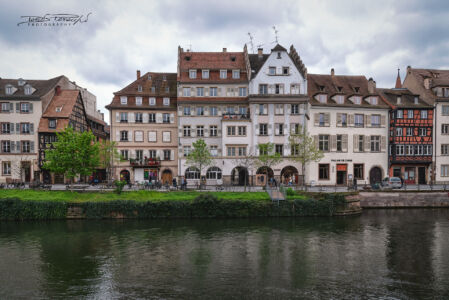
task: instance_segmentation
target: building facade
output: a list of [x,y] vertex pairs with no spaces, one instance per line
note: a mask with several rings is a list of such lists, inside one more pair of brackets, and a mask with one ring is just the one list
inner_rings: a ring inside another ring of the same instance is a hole
[[389,120],[389,136],[388,140],[389,156],[389,177],[401,177],[405,184],[427,184],[431,179],[431,169],[433,153],[433,131],[434,113],[433,106],[420,99],[419,95],[411,93],[408,89],[401,88],[393,89],[377,89],[378,93],[390,105]]
[[308,133],[314,138],[317,148],[324,152],[324,157],[318,162],[312,162],[307,165],[306,183],[321,185],[346,185],[351,184],[355,178],[358,184],[370,184],[379,183],[388,173],[388,157],[387,146],[388,126],[387,122],[388,118],[389,107],[376,92],[375,83],[371,78],[367,80],[365,76],[353,76],[335,75],[333,68],[330,75],[308,74],[309,109],[310,117],[308,121]]
[[161,181],[165,184],[171,184],[178,173],[178,164],[177,160],[178,152],[178,134],[176,110],[176,73],[159,73],[149,72],[142,76],[137,70],[137,79],[121,90],[115,93],[112,102],[106,107],[110,112],[110,132],[111,140],[115,142],[123,160],[114,167],[114,177],[133,182],[141,182],[149,180]]

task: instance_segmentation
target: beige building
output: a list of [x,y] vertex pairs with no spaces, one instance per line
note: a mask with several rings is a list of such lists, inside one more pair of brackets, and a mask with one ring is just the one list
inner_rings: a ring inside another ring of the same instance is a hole
[[124,161],[115,166],[114,177],[133,182],[143,182],[149,180],[159,180],[170,185],[178,172],[177,156],[178,142],[176,115],[176,73],[157,73],[149,72],[142,76],[137,70],[137,79],[121,90],[115,93],[112,102],[106,107],[110,112],[110,133],[111,141],[117,142],[117,147]]

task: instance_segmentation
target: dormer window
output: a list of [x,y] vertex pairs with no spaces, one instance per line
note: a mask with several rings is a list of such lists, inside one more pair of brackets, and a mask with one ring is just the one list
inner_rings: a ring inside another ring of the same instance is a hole
[[281,59],[281,52],[277,52],[277,59]]
[[196,79],[197,72],[195,71],[197,70],[189,70],[189,78],[192,79]]
[[232,60],[233,62],[237,59],[236,58],[235,56],[231,56],[230,60],[231,58],[231,62]]
[[167,94],[170,90],[170,88],[168,87],[167,88],[166,86],[165,91]]
[[140,85],[138,85],[138,92],[142,92],[142,86]]
[[344,104],[344,96],[342,95],[336,95],[334,98],[336,103],[339,104]]
[[122,96],[121,95],[120,100],[121,105],[127,105],[127,97],[126,96]]
[[220,79],[226,79],[227,77],[227,70],[220,70]]
[[323,86],[319,86],[320,91],[323,92],[325,87]]
[[209,70],[202,70],[202,79],[209,79]]
[[321,103],[327,103],[327,95],[325,94],[320,94],[319,96],[318,94],[317,100]]
[[151,87],[151,92],[154,93],[155,93],[155,87]]
[[414,103],[416,106],[419,102],[419,99],[416,95],[414,98]]
[[338,86],[337,88],[338,92],[342,92],[342,87]]
[[186,61],[190,61],[191,57],[190,56],[186,56],[185,59]]
[[276,75],[276,67],[269,67],[269,75]]
[[156,99],[154,97],[150,97],[152,98],[149,98],[149,105],[152,106],[156,105]]
[[283,75],[289,75],[289,67],[283,67],[282,69]]
[[443,88],[443,96],[447,98],[448,96],[449,98],[449,88]]
[[355,87],[354,90],[356,93],[359,93],[360,88],[359,87]]
[[22,86],[25,85],[26,81],[21,78],[18,80],[18,86]]
[[141,106],[142,104],[142,97],[136,97],[136,104],[137,106]]
[[49,119],[48,122],[49,122],[48,125],[50,129],[55,129],[56,127],[56,119]]
[[232,78],[235,79],[239,79],[240,77],[240,70],[233,70],[232,73]]
[[25,95],[30,95],[32,94],[32,90],[31,86],[25,86],[25,87],[24,91]]
[[167,76],[165,75],[163,75],[163,81],[166,81],[167,80]]
[[361,97],[359,96],[356,96],[352,97],[352,102],[357,105],[360,105],[361,103]]
[[163,98],[163,105],[165,106],[169,106],[170,104],[170,98],[166,97],[168,98]]
[[55,108],[56,113],[57,112],[61,112],[62,110],[62,106],[59,106]]
[[10,85],[8,85],[7,87],[6,85],[5,92],[7,95],[11,95],[13,92],[13,87]]
[[397,105],[400,105],[401,103],[401,96],[397,96],[396,100],[397,98]]
[[371,97],[370,97],[369,101],[371,105],[378,105],[378,98],[373,96]]

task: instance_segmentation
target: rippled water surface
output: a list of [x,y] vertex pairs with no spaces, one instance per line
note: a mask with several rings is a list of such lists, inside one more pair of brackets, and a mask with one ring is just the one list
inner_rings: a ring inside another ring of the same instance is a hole
[[352,299],[356,298],[411,299],[449,299],[449,210],[369,210],[359,217],[341,218],[206,220],[87,221],[17,222],[0,222],[0,299],[20,298],[83,299],[112,299],[116,298],[137,299],[211,299],[215,298],[256,299],[268,298],[273,299]]

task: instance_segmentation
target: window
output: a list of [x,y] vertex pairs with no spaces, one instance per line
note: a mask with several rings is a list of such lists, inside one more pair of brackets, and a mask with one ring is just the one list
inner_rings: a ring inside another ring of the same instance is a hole
[[143,142],[144,140],[143,135],[143,131],[135,131],[134,134],[134,140],[137,142]]
[[335,95],[335,100],[337,104],[344,104],[344,96],[342,95],[337,95],[336,97]]
[[403,110],[397,110],[396,117],[399,118],[403,118]]
[[183,96],[186,97],[190,97],[191,90],[190,87],[184,87],[183,90]]
[[30,153],[31,151],[31,142],[29,141],[22,141],[21,144],[21,152],[24,153]]
[[204,114],[204,107],[202,106],[197,106],[196,109],[196,115],[199,116],[203,116]]
[[326,103],[327,101],[327,95],[323,94],[319,94],[321,95],[318,95],[318,101],[321,103]]
[[208,169],[206,173],[206,179],[218,180],[222,178],[222,172],[220,168],[216,167],[212,167]]
[[258,146],[259,152],[259,156],[262,155],[268,155],[268,148],[263,144],[259,144]]
[[427,134],[427,128],[419,128],[419,136],[426,136]]
[[29,113],[30,111],[30,104],[28,103],[21,103],[20,106],[20,112],[23,113]]
[[403,156],[405,153],[404,149],[405,151],[404,145],[396,145],[396,155],[401,156]]
[[163,99],[163,105],[165,106],[169,106],[170,104],[170,98],[166,97],[164,98]]
[[320,113],[319,116],[319,126],[325,126],[325,115],[324,113]]
[[151,98],[150,96],[149,101],[150,106],[152,106],[156,105],[156,98],[152,97]]
[[232,147],[234,146],[230,147],[227,147],[227,156],[236,156],[236,147]]
[[341,125],[344,127],[348,126],[347,125],[347,115],[346,113],[342,113],[341,116]]
[[30,123],[20,123],[20,130],[21,134],[30,134]]
[[185,173],[185,178],[188,179],[200,179],[200,173],[198,169],[194,167],[188,167]]
[[187,157],[191,152],[191,146],[184,146],[183,148],[184,156]]
[[128,131],[121,131],[120,134],[120,141],[128,141]]
[[128,122],[128,113],[126,112],[121,112],[120,115],[120,122],[124,123]]
[[125,160],[128,160],[128,150],[121,150],[120,153],[121,158]]
[[319,164],[319,179],[322,180],[328,180],[329,178],[329,164]]
[[277,59],[281,59],[281,52],[277,52]]
[[183,136],[186,137],[190,137],[191,135],[191,127],[189,126],[184,126],[183,129]]
[[11,162],[7,161],[3,161],[5,162],[2,162],[2,174],[5,175],[11,175]]
[[183,114],[187,116],[190,115],[191,115],[191,113],[190,106],[185,106],[184,109]]
[[201,125],[196,127],[197,137],[204,137],[204,126]]
[[189,78],[192,79],[196,79],[197,71],[195,70],[189,70]]
[[[443,105],[442,108],[442,115],[447,116],[449,116],[449,105]],[[3,107],[2,110],[3,112]]]
[[329,151],[329,135],[319,135],[319,150],[322,151]]
[[204,96],[204,88],[202,87],[197,87],[196,91],[197,89],[197,96]]
[[279,123],[275,124],[276,131],[275,134],[278,135],[284,135],[284,124],[282,123]]
[[355,114],[355,126],[358,127],[363,127],[364,125],[364,115],[362,114]]
[[233,70],[232,73],[232,78],[235,79],[239,79],[240,77],[240,70]]
[[151,142],[156,142],[157,140],[157,132],[155,131],[149,131],[148,134],[148,141]]
[[413,128],[409,127],[407,128],[406,129],[406,135],[409,136],[413,136]]
[[449,175],[449,165],[441,165],[441,177],[448,177]]
[[220,70],[220,79],[226,79],[227,77],[227,70]]
[[11,86],[6,86],[6,94],[11,95],[13,92],[13,87]]
[[246,126],[238,126],[238,135],[241,136],[246,136]]
[[170,88],[169,87],[165,87],[165,91],[167,94],[170,90]]
[[247,96],[247,88],[245,87],[239,87],[239,96],[242,97]]
[[209,92],[210,96],[217,96],[217,87],[210,87]]
[[291,147],[291,155],[299,155],[299,151],[300,149],[298,144],[292,144]]
[[170,114],[168,113],[163,113],[163,123],[170,123]]
[[167,132],[163,132],[163,142],[171,142],[171,132],[169,131]]
[[266,84],[259,84],[259,94],[268,94],[268,85]]
[[396,136],[399,137],[403,136],[403,128],[398,127],[397,129],[396,127]]
[[289,67],[283,67],[282,70],[282,74],[285,75],[289,75]]
[[1,149],[3,153],[10,153],[11,151],[11,142],[9,141],[3,141],[1,142],[2,146],[2,149]]
[[380,152],[380,136],[371,136],[371,145],[370,143],[371,148],[371,152]]
[[248,114],[247,113],[247,107],[245,106],[240,106],[239,109],[239,114],[244,115]]
[[283,153],[283,144],[276,144],[275,147],[275,153],[280,154],[282,157]]
[[218,146],[216,145],[212,145],[210,146],[210,150],[211,156],[212,156],[216,157],[218,154]]
[[284,113],[284,105],[282,104],[276,104],[275,107],[275,114],[278,115],[283,115]]
[[149,123],[155,123],[156,121],[156,114],[154,113],[149,113]]
[[374,127],[380,127],[380,123],[381,117],[380,115],[371,115],[371,126]]
[[246,147],[238,147],[238,156],[246,156]]
[[212,125],[211,127],[210,125],[210,136],[212,137],[216,137],[217,135],[218,130],[216,125]]
[[441,133],[444,134],[449,134],[449,124],[442,124],[442,126]]
[[4,103],[1,103],[1,112],[10,112],[10,103],[6,102],[2,102]]
[[414,115],[414,111],[410,109],[407,111],[407,118],[409,119],[413,119]]
[[143,150],[137,150],[135,151],[136,155],[136,160],[138,161],[142,161],[143,159]]
[[295,115],[299,114],[299,105],[297,104],[292,104],[291,107],[291,114],[294,115]]
[[372,95],[369,99],[370,104],[373,105],[377,105],[378,103],[378,98],[373,96]]
[[300,134],[300,129],[301,127],[299,123],[292,123],[291,126],[291,130],[293,134]]
[[24,91],[25,93],[25,95],[31,95],[32,91],[32,88],[30,86],[26,86]]
[[358,138],[358,150],[359,152],[363,152],[364,150],[364,137],[363,135],[359,135]]
[[202,70],[202,79],[208,79],[209,77],[209,70]]
[[427,119],[428,116],[427,111],[428,110],[421,110],[420,115],[421,119]]
[[343,150],[342,151],[343,146],[342,148],[343,142],[343,136],[341,135],[337,135],[336,138],[336,151],[338,152],[342,152]]
[[281,85],[279,84],[275,84],[275,94],[280,94],[281,92]]
[[424,149],[424,153],[422,154],[427,155],[432,155],[432,145],[424,145],[423,147]]
[[4,134],[10,134],[11,132],[11,123],[2,123],[1,126],[1,133]]
[[211,107],[210,108],[210,115],[213,116],[217,116],[217,107],[213,106]]
[[269,75],[276,75],[276,67],[269,67]]
[[268,124],[259,124],[259,135],[268,135],[268,132],[267,127],[268,129]]
[[405,145],[405,155],[413,155],[414,153],[414,149],[413,145]]
[[226,108],[226,113],[229,114],[234,114],[234,107],[233,106],[229,106],[227,107]]
[[149,158],[155,159],[157,157],[157,153],[156,150],[149,150]]
[[140,85],[138,85],[138,92],[142,92],[142,86]]
[[227,126],[227,135],[230,136],[235,136],[236,134],[236,127],[234,126]]
[[442,144],[441,147],[441,155],[449,155],[449,144]]
[[127,97],[126,96],[122,96],[121,95],[120,100],[121,105],[126,105],[127,103]]
[[141,106],[142,104],[142,97],[136,97],[136,104],[137,106]]
[[49,120],[49,125],[48,125],[50,129],[55,129],[56,127],[56,119],[49,119],[48,122]]
[[171,158],[171,150],[163,150],[163,160],[170,160]]
[[259,104],[259,115],[266,115],[267,113],[266,106],[263,104]]
[[360,105],[361,103],[361,97],[359,96],[356,96],[352,97],[352,100],[354,104]]
[[143,114],[141,113],[135,113],[135,122],[138,123],[142,123],[143,121]]

